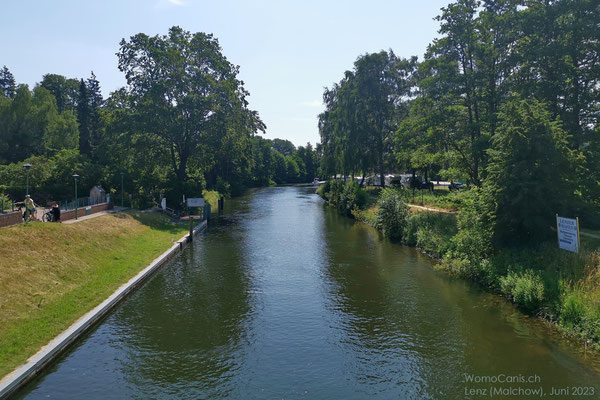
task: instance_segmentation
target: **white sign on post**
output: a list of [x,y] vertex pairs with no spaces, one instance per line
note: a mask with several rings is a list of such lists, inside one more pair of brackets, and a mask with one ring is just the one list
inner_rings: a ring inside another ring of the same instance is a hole
[[559,248],[562,249],[573,252],[578,253],[579,249],[579,226],[578,219],[572,219],[560,217],[556,215],[557,220],[557,224],[558,240]]
[[161,207],[164,211],[166,208],[166,198],[162,198],[161,203]]
[[188,198],[187,201],[187,206],[190,207],[196,207],[200,208],[204,207],[204,198]]

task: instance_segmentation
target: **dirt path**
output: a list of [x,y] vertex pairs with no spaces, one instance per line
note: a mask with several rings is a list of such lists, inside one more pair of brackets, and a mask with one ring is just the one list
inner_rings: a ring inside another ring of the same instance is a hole
[[428,207],[410,204],[409,205],[408,203],[409,207],[427,211],[450,214],[456,214],[457,212],[458,211],[453,211],[435,208]]

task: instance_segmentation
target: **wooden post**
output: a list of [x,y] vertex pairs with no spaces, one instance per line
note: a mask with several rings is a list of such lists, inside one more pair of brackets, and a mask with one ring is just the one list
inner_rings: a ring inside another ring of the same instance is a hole
[[556,225],[557,239],[557,243],[560,249],[560,234],[559,230],[558,217],[559,219],[558,213],[555,214],[556,218]]
[[193,218],[190,214],[189,216],[190,224],[189,236],[189,240],[190,242],[193,241]]
[[224,209],[224,197],[220,197],[218,203],[218,208],[219,214],[222,214]]
[[576,217],[577,231],[577,240],[578,242],[577,247],[577,251],[579,254],[580,246],[580,232],[579,223],[579,219],[580,218]]

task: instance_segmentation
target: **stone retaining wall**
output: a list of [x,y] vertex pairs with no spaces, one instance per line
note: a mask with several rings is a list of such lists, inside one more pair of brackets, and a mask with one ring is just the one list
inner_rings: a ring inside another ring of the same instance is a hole
[[[103,203],[95,205],[89,207],[81,207],[77,209],[77,218],[103,211],[107,210],[111,207],[109,203]],[[61,221],[65,221],[67,220],[74,219],[76,210],[70,210],[66,211],[61,211]],[[88,208],[91,210],[88,213]]]
[[0,213],[0,227],[2,227],[17,224],[23,221],[22,213],[19,211],[13,211],[15,212]]
[[[8,226],[17,224],[23,222],[22,214],[19,210],[14,212],[0,213],[0,227]],[[110,209],[112,205],[108,203],[103,203],[95,205],[88,207],[81,207],[77,209],[77,218],[81,217]],[[75,218],[75,210],[70,210],[66,211],[61,211],[61,221],[71,220]],[[41,217],[40,213],[37,218]]]

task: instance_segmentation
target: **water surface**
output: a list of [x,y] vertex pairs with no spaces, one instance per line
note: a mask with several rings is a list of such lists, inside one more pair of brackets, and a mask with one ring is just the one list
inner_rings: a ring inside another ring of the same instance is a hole
[[[376,230],[338,215],[307,187],[264,188],[227,204],[226,215],[210,222],[209,229],[99,325],[16,397],[31,399],[300,399],[423,399],[484,398],[469,394],[471,389],[515,388],[528,389],[542,388],[549,395],[554,387],[594,387],[596,399],[600,390],[600,360],[559,335],[539,321],[518,313],[512,305],[468,282],[451,278],[432,269],[433,262],[413,249],[387,242]],[[534,382],[491,383],[509,378]],[[471,377],[488,383],[466,382]]]

